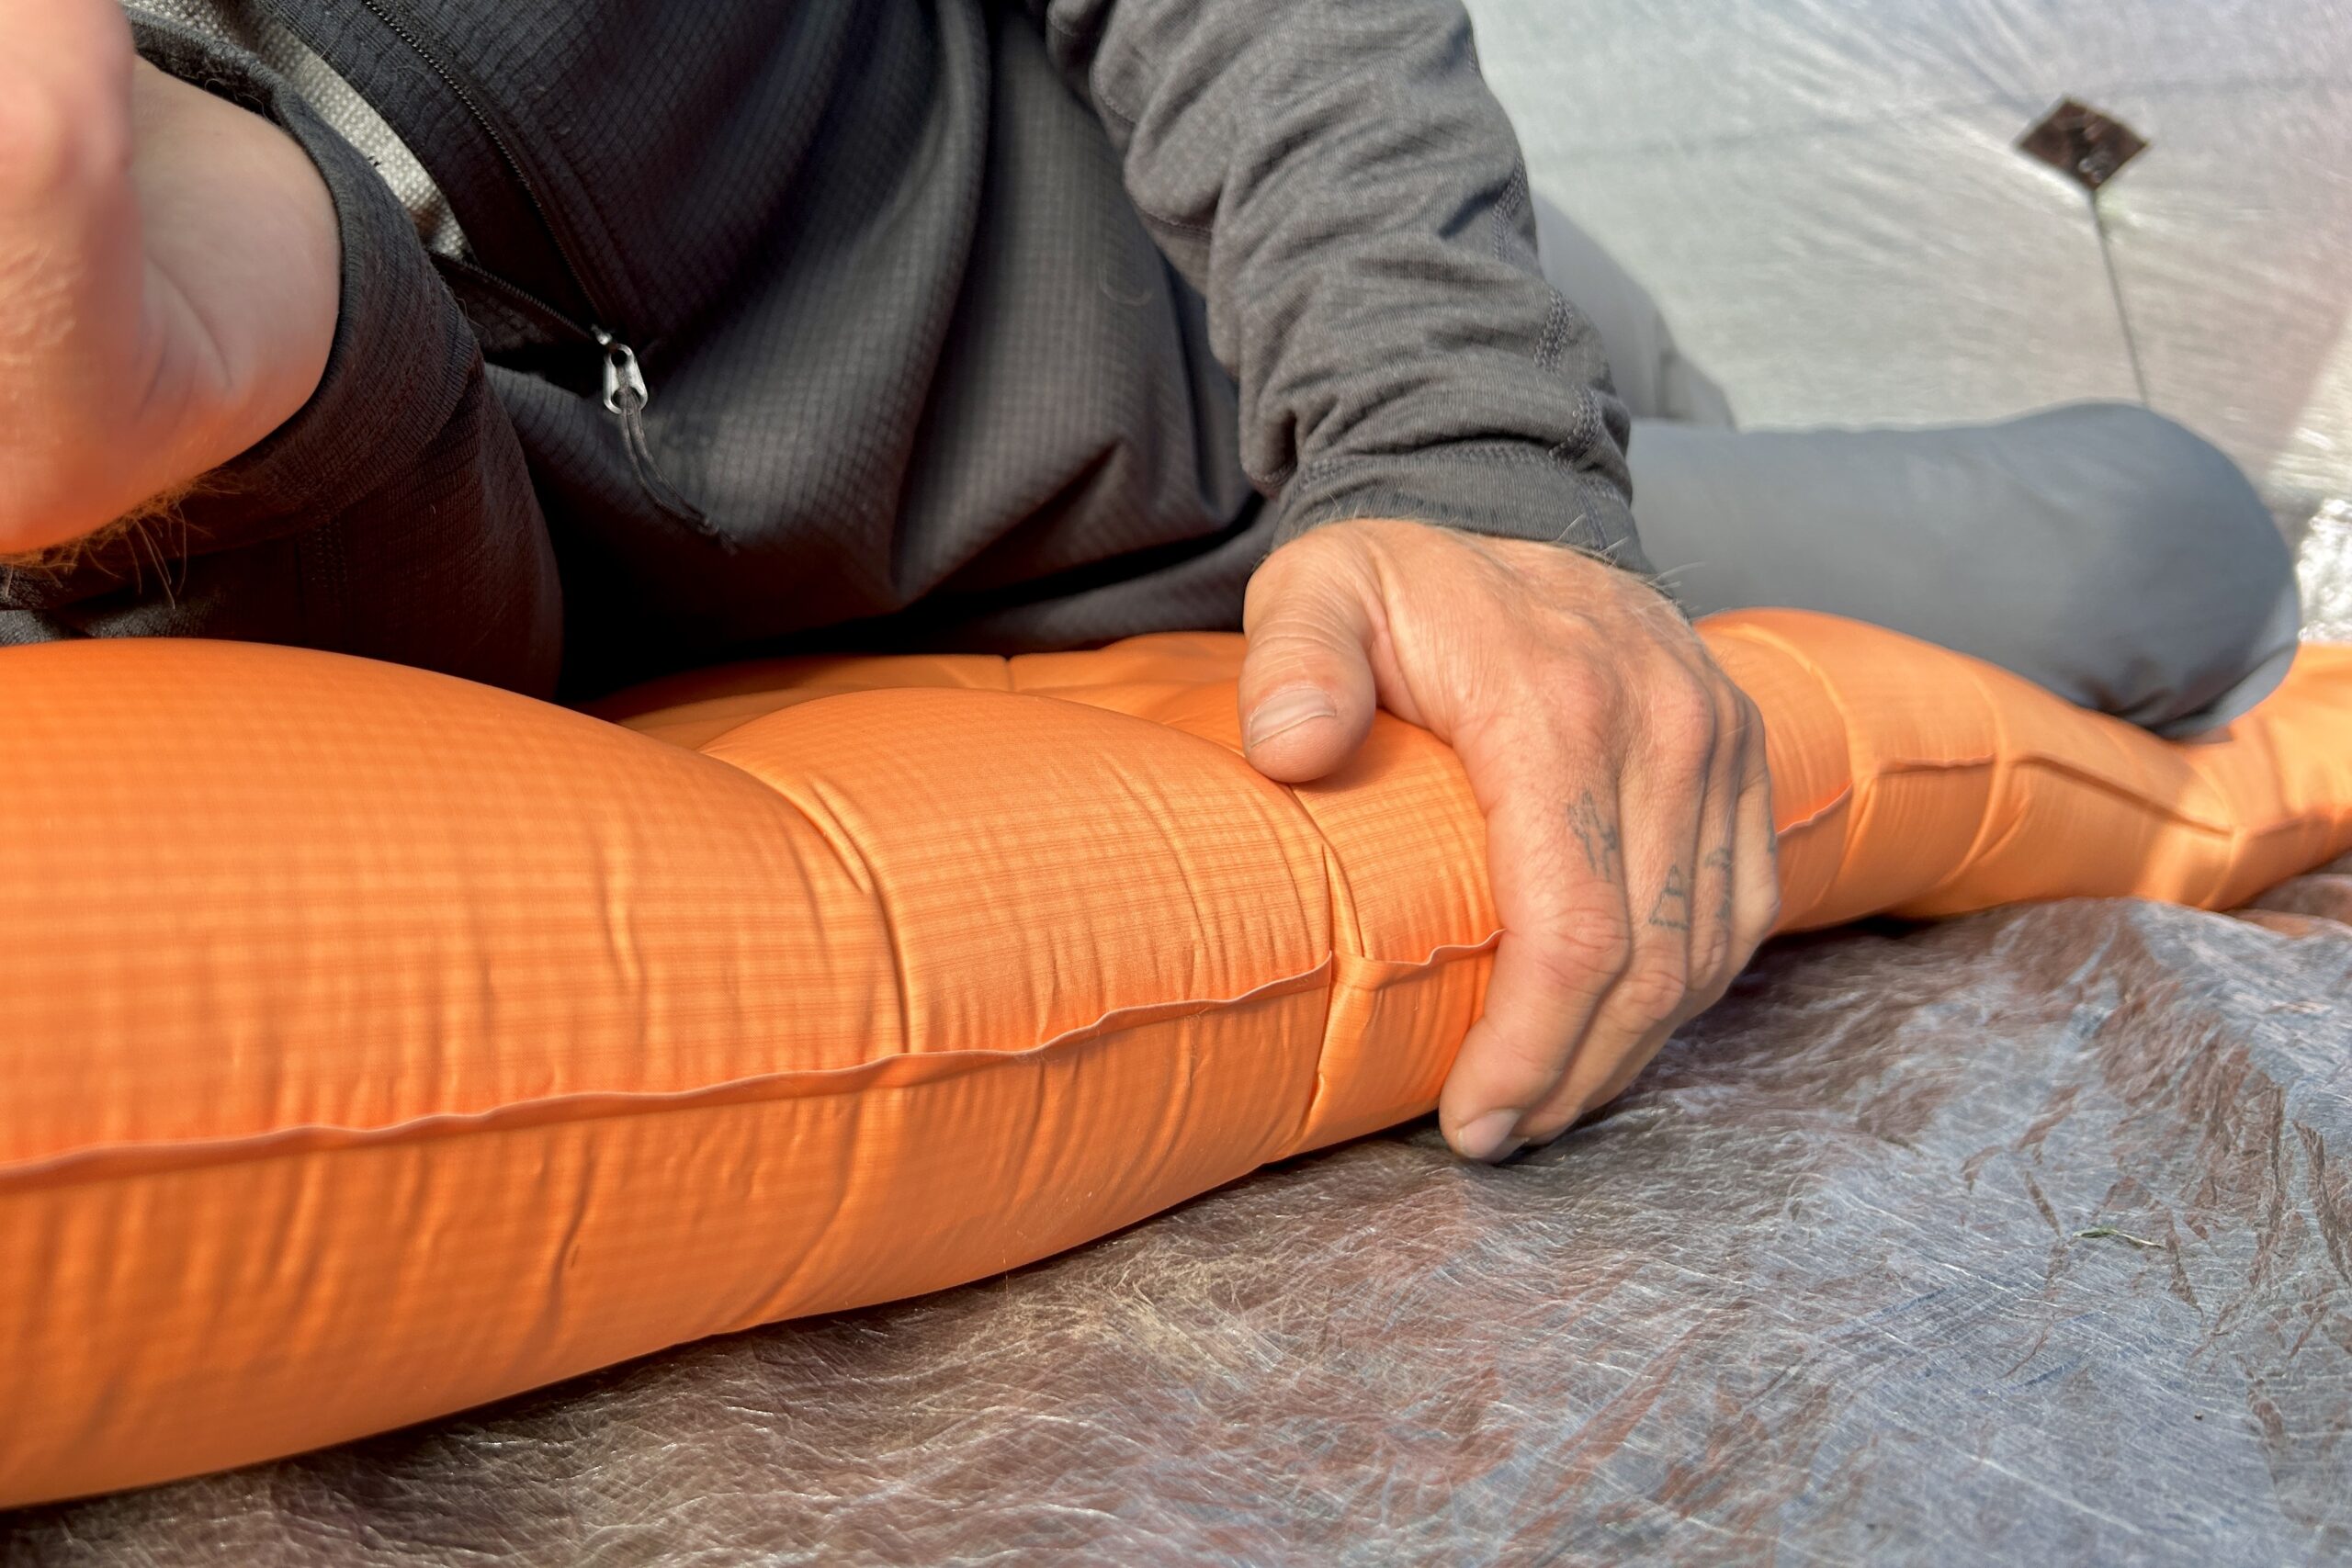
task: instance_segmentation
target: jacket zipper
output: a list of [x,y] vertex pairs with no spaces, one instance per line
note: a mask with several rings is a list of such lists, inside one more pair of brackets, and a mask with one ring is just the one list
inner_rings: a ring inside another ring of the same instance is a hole
[[[651,393],[633,348],[616,334],[592,321],[584,323],[536,294],[477,265],[455,263],[472,281],[488,287],[581,342],[593,343],[603,354],[603,404],[618,418],[626,453],[637,479],[655,503],[715,541],[731,547],[731,541],[661,475],[650,452],[643,418]],[[544,233],[573,291],[598,315],[594,299],[555,223],[506,140],[461,80],[425,44],[420,35],[378,0],[359,0],[364,8],[413,51],[446,85],[488,140]]]

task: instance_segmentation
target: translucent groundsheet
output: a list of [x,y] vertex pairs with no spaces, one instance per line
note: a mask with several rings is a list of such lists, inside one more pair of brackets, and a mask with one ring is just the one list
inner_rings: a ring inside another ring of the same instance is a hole
[[1090,1248],[1000,1280],[894,1307],[716,1340],[472,1416],[275,1465],[0,1522],[0,1561],[11,1564],[346,1565],[943,1562],[1520,1563],[1630,1555],[1680,1562],[2278,1564],[2352,1557],[2352,859],[2229,917],[2112,901],[2023,908],[1923,929],[1851,931],[1781,943],[1611,1111],[1552,1149],[1497,1171],[1456,1164],[1425,1125],[1277,1168]]

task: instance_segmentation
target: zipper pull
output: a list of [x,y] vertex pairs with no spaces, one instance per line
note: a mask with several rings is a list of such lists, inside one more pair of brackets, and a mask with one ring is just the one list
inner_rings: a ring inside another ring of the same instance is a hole
[[601,327],[591,327],[593,336],[605,354],[602,381],[604,406],[611,412],[627,414],[641,412],[650,401],[650,390],[632,348]]
[[731,554],[736,549],[735,541],[714,525],[706,514],[672,487],[657,469],[646,434],[643,412],[650,400],[650,389],[633,349],[599,326],[589,330],[604,355],[602,380],[604,407],[619,417],[626,454],[639,483],[657,504]]

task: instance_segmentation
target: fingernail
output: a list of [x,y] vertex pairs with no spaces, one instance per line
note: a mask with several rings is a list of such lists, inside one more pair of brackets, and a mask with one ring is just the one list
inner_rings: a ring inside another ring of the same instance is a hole
[[1488,1112],[1474,1120],[1460,1129],[1455,1141],[1455,1148],[1465,1158],[1487,1163],[1498,1162],[1524,1146],[1524,1140],[1514,1137],[1514,1130],[1522,1113],[1515,1108]]
[[1336,707],[1327,693],[1312,685],[1297,685],[1281,689],[1261,702],[1252,712],[1246,731],[1246,744],[1253,748],[1295,727],[1316,719],[1337,717]]

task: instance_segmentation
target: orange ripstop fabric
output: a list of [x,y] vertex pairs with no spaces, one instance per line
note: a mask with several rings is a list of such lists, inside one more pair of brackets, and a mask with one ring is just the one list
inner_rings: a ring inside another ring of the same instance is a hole
[[[0,1505],[105,1490],[282,1454],[451,1411],[701,1336],[933,1290],[1023,1264],[1123,1226],[1267,1162],[1425,1113],[1479,1004],[1497,922],[1486,891],[1483,827],[1450,751],[1385,716],[1345,774],[1305,789],[1262,780],[1238,755],[1238,637],[1182,635],[1057,656],[811,660],[734,667],[643,688],[584,715],[410,670],[282,648],[131,639],[0,651]],[[2279,694],[2214,742],[2170,746],[1953,654],[1828,617],[1773,611],[1714,619],[1702,630],[1767,719],[1788,929],[2075,894],[2135,895],[2222,907],[2352,847],[2352,649],[2308,648]]]

